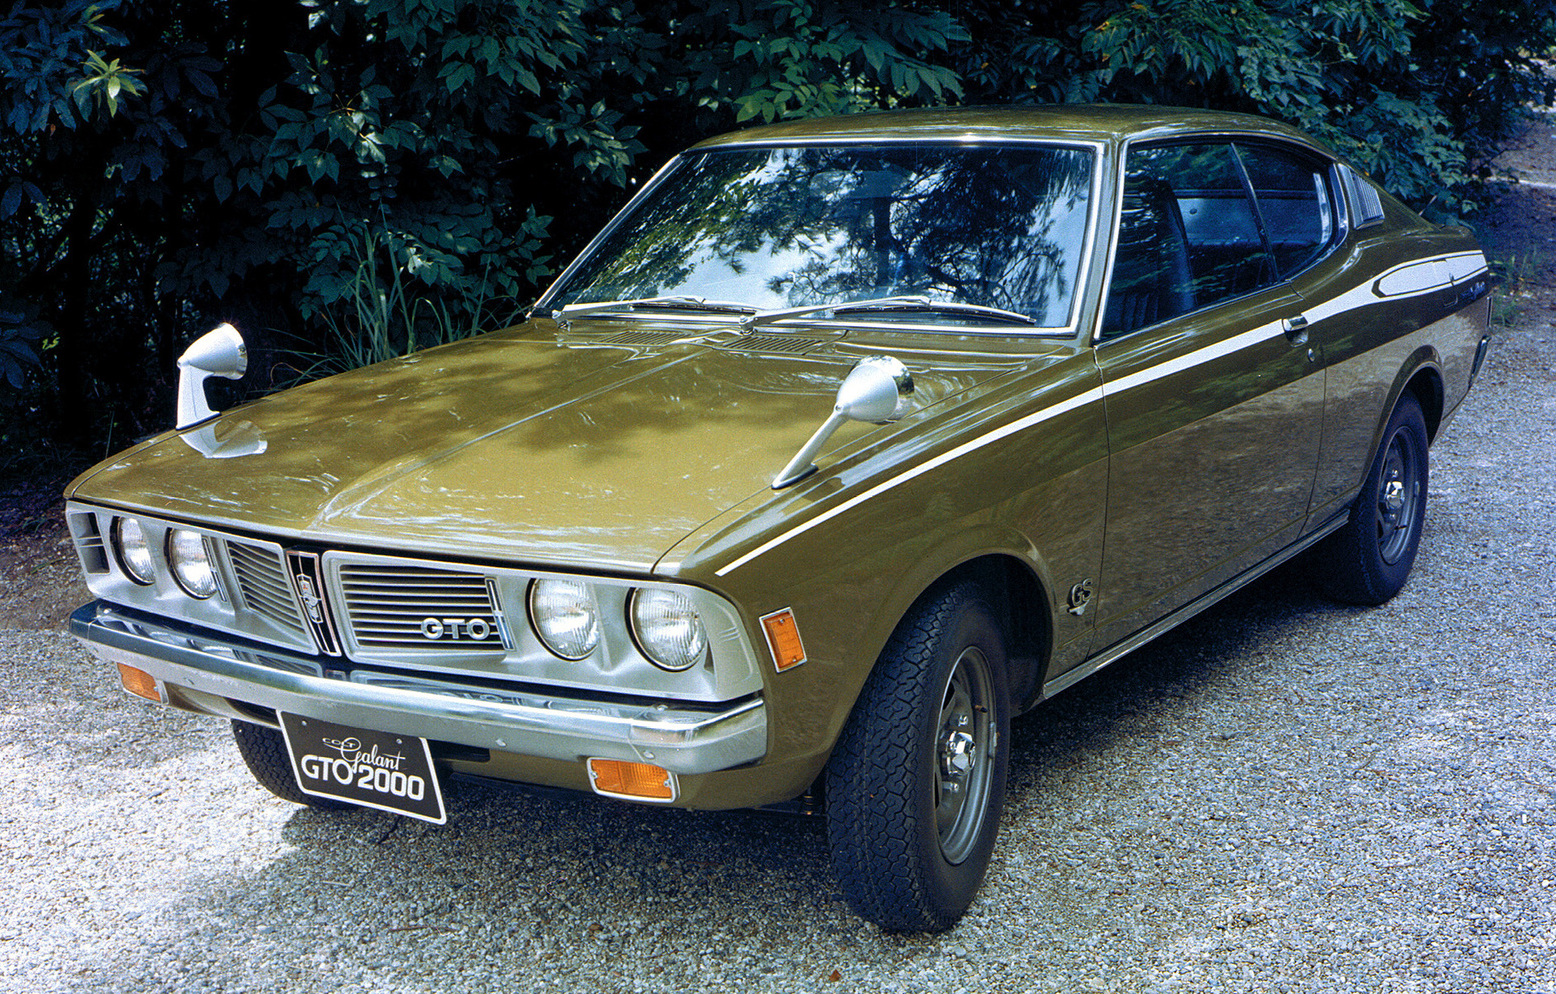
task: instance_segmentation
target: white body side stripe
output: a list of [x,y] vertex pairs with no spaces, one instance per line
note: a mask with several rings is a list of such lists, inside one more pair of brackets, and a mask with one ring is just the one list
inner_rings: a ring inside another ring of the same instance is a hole
[[[1201,365],[1262,343],[1283,334],[1280,322],[1270,322],[1244,333],[1083,392],[1057,404],[1044,408],[967,442],[872,487],[834,507],[786,531],[717,570],[715,575],[722,577],[779,546],[874,497],[978,449],[1090,403]],[[1352,289],[1331,300],[1317,303],[1304,312],[1312,324],[1382,300],[1419,296],[1485,273],[1486,261],[1481,252],[1468,252],[1413,261],[1390,269],[1375,280]]]
[[1094,387],[1059,403],[1035,412],[952,449],[894,477],[882,482],[772,539],[716,571],[716,575],[723,576],[772,549],[880,494],[977,449],[1100,399],[1102,395],[1101,387]]

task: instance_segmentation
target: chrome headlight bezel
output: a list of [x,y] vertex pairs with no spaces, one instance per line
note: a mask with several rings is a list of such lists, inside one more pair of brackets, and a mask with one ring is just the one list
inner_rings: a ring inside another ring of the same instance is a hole
[[[208,544],[202,533],[186,528],[168,528],[164,545],[164,555],[174,580],[184,593],[197,600],[207,600],[217,592],[217,579]],[[193,580],[185,573],[188,569],[195,571]],[[192,539],[194,543],[192,547],[186,543]]]
[[[601,617],[597,596],[592,585],[584,581],[558,578],[541,578],[531,582],[526,598],[530,625],[544,647],[559,658],[574,661],[585,659],[599,647],[602,638]],[[586,623],[573,622],[573,627],[582,631],[574,635],[558,629],[555,624],[565,613],[557,609],[566,605],[568,598],[573,599],[572,612],[586,616]],[[552,596],[561,599],[561,604],[551,602]]]
[[[708,660],[710,645],[706,626],[690,597],[678,591],[660,587],[646,587],[633,590],[628,599],[627,609],[629,625],[634,642],[641,653],[656,666],[669,672],[684,672]],[[678,633],[677,628],[686,629]]]
[[[155,583],[157,575],[156,563],[151,544],[138,520],[122,516],[115,516],[110,527],[112,549],[116,563],[126,577],[139,586],[148,587]],[[136,559],[144,559],[143,568],[137,568]]]

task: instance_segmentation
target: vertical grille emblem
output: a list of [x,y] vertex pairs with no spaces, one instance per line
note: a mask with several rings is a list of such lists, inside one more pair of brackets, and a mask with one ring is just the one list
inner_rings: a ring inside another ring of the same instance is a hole
[[319,556],[312,553],[289,551],[286,555],[299,604],[302,608],[319,649],[325,654],[331,656],[340,656],[342,652],[328,604],[323,595],[323,578]]
[[302,573],[298,573],[295,577],[297,583],[300,599],[309,619],[315,624],[323,624],[322,600],[316,592],[311,578]]

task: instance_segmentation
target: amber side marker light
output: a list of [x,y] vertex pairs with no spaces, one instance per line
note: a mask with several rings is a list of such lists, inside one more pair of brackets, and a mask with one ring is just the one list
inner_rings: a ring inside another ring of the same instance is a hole
[[598,794],[642,801],[673,802],[678,797],[678,784],[674,774],[662,768],[649,764],[597,758],[589,758],[587,765],[592,787]]
[[119,662],[118,669],[123,687],[131,693],[155,702],[161,703],[162,699],[158,689],[156,680],[151,674]]
[[806,655],[791,608],[785,608],[760,618],[777,671],[782,672],[806,662]]

